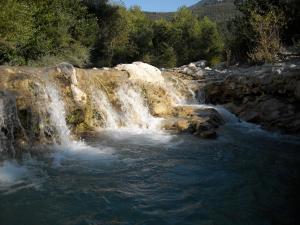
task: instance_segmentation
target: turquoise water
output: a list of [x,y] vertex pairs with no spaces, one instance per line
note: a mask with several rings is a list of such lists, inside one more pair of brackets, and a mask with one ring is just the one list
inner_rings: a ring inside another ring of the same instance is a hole
[[16,161],[8,160],[0,164],[0,225],[108,225],[112,224],[133,225],[248,225],[283,225],[298,224],[299,186],[300,139],[267,133],[252,125],[240,123],[233,123],[225,126],[219,130],[219,137],[215,140],[204,140],[188,135],[175,135],[145,132],[107,131],[85,137],[85,144],[78,143],[66,148],[59,148],[46,154],[24,155],[23,159]]

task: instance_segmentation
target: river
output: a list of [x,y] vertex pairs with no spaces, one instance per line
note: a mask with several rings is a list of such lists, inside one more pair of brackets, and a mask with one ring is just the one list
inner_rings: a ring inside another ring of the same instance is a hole
[[66,147],[55,147],[50,153],[25,155],[19,160],[6,160],[0,164],[0,225],[81,225],[120,224],[129,225],[134,224],[157,225],[241,225],[296,224],[299,195],[299,185],[300,139],[266,132],[254,125],[228,119],[227,124],[219,129],[217,140],[204,140],[188,135],[176,135],[150,130],[120,129],[122,130],[108,129],[97,133],[86,135],[82,142],[74,142]]

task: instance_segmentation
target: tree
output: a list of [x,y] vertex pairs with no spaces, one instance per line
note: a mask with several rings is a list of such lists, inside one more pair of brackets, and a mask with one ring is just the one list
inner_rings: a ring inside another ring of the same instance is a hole
[[201,33],[199,43],[199,48],[198,46],[199,51],[197,57],[199,59],[206,59],[211,65],[215,65],[221,61],[222,54],[224,49],[224,45],[221,37],[218,31],[216,23],[212,22],[208,17],[206,17],[200,21],[200,27]]
[[78,0],[73,1],[69,0],[64,1],[58,0],[46,0],[36,2],[37,11],[34,15],[35,21],[36,31],[27,46],[27,57],[31,60],[43,60],[44,56],[48,61],[50,56],[57,59],[57,61],[66,60],[78,66],[83,66],[89,62],[89,52],[94,44],[98,30],[96,19],[92,14],[88,14],[87,7]]
[[265,62],[269,63],[273,62],[277,59],[277,55],[281,48],[280,31],[281,28],[284,24],[284,18],[282,12],[278,12],[274,10],[272,10],[263,15],[262,15],[254,11],[251,13],[250,22],[252,28],[257,35],[255,40],[256,44],[255,48],[249,54],[250,59],[255,62]]
[[15,65],[21,65],[31,63],[40,64],[56,63],[63,60],[66,60],[76,65],[81,66],[88,63],[90,50],[94,44],[98,28],[95,17],[88,13],[87,7],[79,0],[47,0],[43,1],[27,0],[1,0],[0,17],[0,63],[9,63]]
[[0,64],[6,63],[15,64],[24,64],[25,60],[22,54],[24,48],[32,36],[34,30],[33,17],[32,18],[34,10],[32,10],[28,5],[23,2],[18,1],[14,0],[0,0],[0,56]]
[[192,12],[185,7],[179,9],[172,20],[172,23],[174,27],[174,31],[176,32],[177,40],[174,44],[176,45],[176,50],[178,58],[178,64],[182,65],[190,62],[191,61],[199,59],[198,56],[198,46],[201,33],[200,21],[192,13]]
[[174,28],[176,38],[173,47],[177,51],[178,63],[179,65],[186,64],[192,61],[195,61],[200,59],[204,59],[208,60],[211,64],[215,64],[219,62],[221,58],[223,50],[223,42],[219,34],[216,23],[212,22],[208,17],[204,17],[201,21],[196,17],[186,8],[181,8],[176,14],[172,20],[172,24]]
[[[229,30],[232,35],[228,35],[227,41],[229,49],[237,60],[252,60],[260,62],[263,61],[274,61],[275,57],[279,50],[280,42],[288,46],[300,40],[300,31],[299,27],[300,19],[300,4],[298,0],[236,0],[235,3],[240,12],[238,16],[228,24]],[[268,21],[270,20],[275,20],[272,22]],[[262,26],[264,23],[264,29]],[[272,58],[270,54],[274,56]]]

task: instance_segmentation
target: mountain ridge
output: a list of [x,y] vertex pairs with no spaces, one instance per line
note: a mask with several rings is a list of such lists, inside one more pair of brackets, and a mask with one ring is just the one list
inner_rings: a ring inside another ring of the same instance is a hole
[[[234,18],[237,13],[237,10],[234,4],[234,0],[203,0],[198,2],[193,5],[188,7],[193,13],[194,14],[201,18],[205,17],[206,16],[216,22],[225,22],[233,18]],[[144,12],[152,19],[158,19],[162,18],[169,19],[173,16],[175,12]]]

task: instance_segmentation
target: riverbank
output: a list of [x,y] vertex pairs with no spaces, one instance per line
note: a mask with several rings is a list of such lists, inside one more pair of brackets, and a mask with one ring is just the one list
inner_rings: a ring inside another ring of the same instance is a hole
[[292,59],[272,65],[250,66],[234,66],[227,68],[223,65],[219,65],[216,69],[205,68],[205,64],[193,63],[175,70],[175,71],[187,74],[193,77],[200,85],[199,100],[204,103],[216,105],[221,105],[240,118],[245,121],[261,125],[265,129],[272,131],[295,135],[299,136],[300,132],[300,58],[292,58]]

